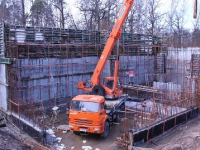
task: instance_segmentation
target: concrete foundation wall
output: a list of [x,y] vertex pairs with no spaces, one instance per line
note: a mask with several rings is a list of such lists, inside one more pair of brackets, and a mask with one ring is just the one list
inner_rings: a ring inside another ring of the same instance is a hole
[[[184,77],[182,76],[178,76],[178,74],[186,74],[184,75],[187,76],[191,76],[191,67],[190,62],[191,64],[191,58],[192,54],[200,54],[200,48],[197,48],[190,47],[186,48],[168,48],[167,58],[166,63],[167,61],[167,74],[170,74],[166,76],[163,75],[162,77],[166,79],[165,82],[172,82],[176,84],[182,85]],[[177,74],[176,76],[170,76],[173,74]],[[161,80],[160,82],[162,82]],[[177,61],[174,61],[175,60]],[[186,62],[183,62],[184,61]]]
[[[147,81],[151,82],[152,80],[153,82],[154,66],[154,56],[122,56],[120,57],[119,66],[119,76],[123,78],[119,78],[121,79],[123,83],[128,83],[128,75],[125,73],[128,71],[134,71],[135,75],[134,82],[136,84],[146,84]],[[147,73],[148,71],[148,75]]]
[[134,146],[138,146],[144,143],[157,137],[162,134],[164,134],[168,132],[174,128],[188,121],[197,117],[198,117],[199,111],[199,107],[196,107],[183,112],[171,117],[166,119],[162,121],[160,121],[152,125],[147,128],[145,128],[135,132],[133,130],[134,141],[133,139]]
[[[22,90],[20,94],[18,94],[19,98],[26,98],[33,97],[42,100],[48,100],[56,98],[59,99],[70,97],[83,93],[83,91],[77,89],[77,85],[78,81],[89,81],[90,80],[99,58],[97,57],[84,57],[82,58],[64,59],[49,58],[49,59],[45,58],[35,59],[22,59],[18,60],[17,64],[20,69],[17,74],[19,88]],[[119,76],[123,83],[128,83],[128,75],[125,73],[130,70],[134,70],[135,74],[135,78],[134,80],[135,84],[145,84],[147,79],[146,78],[146,72],[152,73],[148,75],[148,81],[154,81],[152,76],[154,68],[154,61],[141,61],[137,64],[137,59],[151,59],[153,60],[154,56],[120,56],[119,67]],[[114,71],[114,63],[111,63],[111,60],[108,60],[102,74],[101,78],[101,82],[104,77],[111,76],[111,71]]]
[[[24,91],[21,92],[21,98],[33,97],[38,99],[47,100],[55,98],[62,98],[75,95],[82,93],[81,91],[77,90],[77,82],[80,81],[84,81],[90,79],[93,72],[96,66],[96,63],[98,59],[97,57],[82,57],[84,58],[64,59],[57,59],[53,58],[47,59],[29,59],[29,62],[27,59],[19,60],[19,64],[18,64],[21,68],[18,75],[19,81],[23,86]],[[28,91],[25,89],[27,88],[31,89]]]
[[2,107],[6,112],[8,107],[7,96],[7,88],[6,73],[6,68],[5,64],[0,64],[0,107]]

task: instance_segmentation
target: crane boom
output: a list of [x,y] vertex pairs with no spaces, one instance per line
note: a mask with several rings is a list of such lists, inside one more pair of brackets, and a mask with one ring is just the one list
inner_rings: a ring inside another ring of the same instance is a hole
[[97,65],[95,69],[91,79],[91,83],[92,85],[96,85],[100,84],[100,77],[107,61],[110,55],[115,43],[117,39],[119,39],[121,34],[121,30],[126,18],[127,17],[130,10],[134,1],[135,0],[126,0],[123,5],[121,9],[118,17],[115,24],[114,25],[107,42],[102,53]]
[[[85,83],[81,81],[78,82],[78,89],[84,90],[87,91],[92,91],[93,94],[101,95],[106,97],[107,98],[114,99],[120,97],[122,93],[122,91],[118,86],[117,80],[118,76],[118,58],[115,62],[115,68],[114,77],[109,77],[105,78],[105,82],[104,84],[100,83],[100,78],[107,61],[110,55],[116,41],[117,40],[120,38],[121,34],[121,30],[126,18],[127,18],[129,12],[131,8],[134,1],[135,0],[125,0],[119,13],[119,15],[114,25],[106,44],[102,53],[95,69],[92,76],[90,81],[92,86],[89,86]],[[113,82],[113,87],[110,87],[110,85],[108,83],[111,81],[112,84]]]

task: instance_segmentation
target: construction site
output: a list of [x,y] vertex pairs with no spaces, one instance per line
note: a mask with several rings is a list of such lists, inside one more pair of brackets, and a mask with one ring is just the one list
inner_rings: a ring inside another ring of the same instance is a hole
[[[99,150],[113,149],[118,150],[128,149],[133,150],[142,150],[139,146],[144,148],[167,149],[191,149],[198,150],[199,146],[199,142],[200,132],[192,130],[189,126],[194,126],[194,119],[198,120],[200,112],[200,48],[196,46],[188,46],[186,41],[182,40],[185,43],[179,46],[178,40],[172,40],[171,37],[165,34],[157,36],[149,34],[138,34],[120,31],[131,7],[128,2],[125,2],[120,13],[112,32],[105,30],[86,30],[43,27],[22,26],[18,26],[2,22],[0,26],[0,113],[0,127],[9,126],[4,130],[0,130],[0,137],[1,141],[12,141],[12,136],[14,143],[19,143],[18,134],[21,138],[26,143],[17,145],[19,149],[70,149],[78,150],[83,149],[88,150],[92,149]],[[173,141],[185,141],[180,139],[171,141],[170,147],[162,146],[157,141],[166,137],[171,139],[174,132],[183,137],[186,135],[194,137],[196,145],[183,143],[173,143]],[[25,134],[35,141],[34,144],[30,142],[20,134]],[[11,149],[6,143],[0,143],[1,147]],[[108,81],[112,81],[113,86],[109,87]],[[97,118],[105,117],[103,121]],[[148,145],[153,144],[156,148]],[[130,77],[130,73],[135,75]]]
[[[48,112],[55,106],[59,107],[60,112],[65,112],[67,107],[69,110],[71,99],[75,96],[83,92],[77,89],[77,82],[80,80],[86,80],[90,79],[109,34],[105,31],[97,31],[75,30],[70,29],[23,27],[5,24],[1,24],[1,107],[4,112],[9,112],[9,117],[14,125],[21,130],[27,133],[38,141],[42,140],[42,132],[47,124],[46,120]],[[120,123],[120,127],[123,133],[130,132],[133,134],[133,141],[134,145],[146,142],[171,130],[177,126],[199,115],[199,107],[200,103],[199,98],[199,84],[200,80],[199,71],[200,61],[199,63],[200,52],[200,48],[171,48],[167,43],[167,37],[156,37],[149,35],[123,33],[120,40],[119,65],[119,77],[124,93],[139,99],[146,99],[146,103],[145,107],[139,102],[126,101],[126,105],[125,112],[121,114],[125,119]],[[110,76],[113,71],[114,59],[116,54],[114,49],[104,69],[102,77]],[[134,70],[135,76],[133,85],[129,85],[126,72],[130,70]]]

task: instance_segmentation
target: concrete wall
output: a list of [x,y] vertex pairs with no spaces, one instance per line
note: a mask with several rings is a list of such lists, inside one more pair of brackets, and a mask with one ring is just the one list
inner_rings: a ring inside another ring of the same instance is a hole
[[[0,107],[4,109],[6,111],[7,111],[8,105],[8,101],[7,96],[8,98],[7,93],[8,95],[7,88],[8,85],[7,84],[6,69],[6,65],[4,64],[0,64]],[[4,25],[2,22],[0,25],[0,57],[4,58],[5,56],[5,50],[4,35]]]
[[[169,48],[169,50],[167,56],[167,72],[168,76],[166,76],[167,81],[165,82],[172,82],[176,84],[182,85],[183,81],[183,76],[185,72],[185,76],[190,76],[191,74],[191,67],[190,69],[191,58],[192,54],[200,54],[200,48],[196,48],[190,47],[188,48],[181,49],[173,48]],[[172,75],[174,75],[173,76],[169,76]],[[177,74],[175,75],[172,74]],[[183,62],[184,61],[186,62]],[[179,74],[181,75],[178,75]]]
[[[23,86],[24,91],[22,91],[21,95],[22,96],[18,98],[23,98],[34,97],[38,99],[47,100],[55,98],[62,98],[70,96],[73,96],[82,93],[82,91],[77,90],[77,83],[78,81],[82,81],[89,80],[96,66],[96,63],[98,59],[97,57],[82,57],[84,58],[64,59],[58,59],[54,58],[44,59],[28,59],[23,59],[19,60],[18,64],[21,68],[19,72],[20,72],[18,76],[19,80]],[[29,88],[30,92],[26,90]]]
[[[43,100],[47,100],[57,98],[73,97],[78,94],[83,93],[83,91],[77,90],[77,81],[83,81],[90,80],[90,79],[98,61],[99,57],[85,57],[81,58],[67,59],[51,58],[29,59],[24,59],[18,60],[17,66],[20,67],[18,75],[18,82],[23,82],[18,84],[23,86],[22,91],[18,98],[23,98],[34,97]],[[155,57],[153,56],[120,56],[119,65],[119,76],[122,83],[128,83],[128,76],[125,72],[132,70],[135,72],[134,84],[147,84],[147,81],[152,82],[153,80]],[[182,60],[191,60],[191,54],[196,53],[200,53],[199,49],[197,47],[194,51],[191,47],[185,50],[178,50],[176,51],[170,50],[167,56],[167,74],[161,74],[156,77],[164,80],[157,80],[157,81],[166,83],[171,81],[174,84],[182,85],[183,80],[182,76],[184,68]],[[111,70],[114,71],[114,61],[108,60],[104,70],[101,77],[101,82],[104,76],[105,77],[111,76]],[[5,96],[3,99],[6,97],[6,86],[1,84],[0,87],[2,88],[1,95]],[[1,80],[6,77],[5,73],[1,75]],[[0,105],[6,107],[6,104],[2,104]],[[1,70],[3,70],[3,65],[1,65]],[[180,61],[172,61],[169,59],[176,60]],[[177,77],[176,73],[181,74]],[[5,80],[0,82],[5,83]],[[174,76],[167,76],[171,74]]]
[[[98,57],[85,57],[81,58],[67,59],[49,58],[43,59],[44,58],[38,59],[24,59],[18,60],[18,67],[20,67],[18,75],[18,85],[22,86],[21,90],[22,90],[21,94],[18,94],[19,98],[27,98],[32,97],[43,100],[48,100],[56,98],[61,99],[67,97],[72,97],[78,94],[84,93],[82,91],[77,89],[77,85],[78,81],[86,81],[90,79],[96,66],[97,60],[98,62]],[[154,61],[145,61],[143,60],[153,59],[153,56],[121,56],[119,64],[119,76],[123,83],[128,83],[128,75],[125,73],[130,70],[134,70],[135,74],[135,84],[145,84],[146,80],[145,75],[146,77],[147,72],[153,74],[154,65]],[[114,64],[109,59],[103,71],[101,78],[101,82],[104,77],[111,76],[111,70],[114,71]],[[153,82],[153,77],[149,73],[148,79]],[[138,58],[141,59],[138,63]]]
[[154,56],[122,56],[120,57],[119,68],[120,71],[119,76],[120,76],[123,83],[128,83],[128,75],[125,73],[128,71],[133,70],[135,74],[134,84],[146,84],[147,79],[149,82],[153,81],[154,65]]
[[7,88],[6,73],[6,68],[5,64],[0,64],[0,107],[1,107],[6,111],[8,107],[7,98]]

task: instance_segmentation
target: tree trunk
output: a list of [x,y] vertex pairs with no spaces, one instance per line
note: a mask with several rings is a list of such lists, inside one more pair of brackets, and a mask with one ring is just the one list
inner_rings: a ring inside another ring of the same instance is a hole
[[22,8],[22,22],[23,26],[26,26],[26,20],[25,11],[24,0],[21,0]]
[[64,28],[65,26],[64,12],[63,4],[63,0],[60,0],[61,12],[61,26],[62,24],[61,28]]

